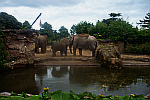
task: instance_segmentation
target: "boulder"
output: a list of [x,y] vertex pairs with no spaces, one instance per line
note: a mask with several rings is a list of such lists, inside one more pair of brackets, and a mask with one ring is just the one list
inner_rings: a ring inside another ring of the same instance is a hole
[[99,45],[96,50],[96,58],[100,64],[102,66],[111,68],[115,68],[119,69],[119,68],[123,67],[123,63],[122,62],[120,53],[117,48],[116,46],[112,45]]
[[32,29],[27,29],[29,30],[5,30],[1,31],[5,34],[5,40],[7,40],[7,43],[5,44],[6,50],[8,53],[8,59],[12,62],[5,63],[6,67],[6,68],[23,67],[30,65],[33,65],[34,63],[35,52],[34,54],[35,47],[35,43],[34,43],[36,40],[37,35],[38,37],[38,32],[36,30]]

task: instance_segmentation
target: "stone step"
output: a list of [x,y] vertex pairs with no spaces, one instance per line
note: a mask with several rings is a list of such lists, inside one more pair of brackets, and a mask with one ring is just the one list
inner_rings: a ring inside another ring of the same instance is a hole
[[87,61],[46,61],[39,63],[35,64],[35,66],[99,66],[99,64],[95,62]]

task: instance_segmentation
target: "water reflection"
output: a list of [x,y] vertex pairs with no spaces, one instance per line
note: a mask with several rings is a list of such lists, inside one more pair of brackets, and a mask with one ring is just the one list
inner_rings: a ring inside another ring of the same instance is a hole
[[0,72],[0,92],[10,92],[12,91],[16,93],[20,93],[24,92],[28,93],[37,94],[39,93],[37,87],[36,88],[36,83],[34,77],[35,79],[35,72],[33,68],[21,68],[23,69],[19,69],[5,72]]
[[[98,67],[90,66],[83,66],[79,67],[75,66],[76,67],[64,66],[59,67],[61,66],[56,67],[50,66],[39,66],[41,67],[29,68],[22,69],[16,70],[12,70],[14,71],[0,73],[0,80],[2,80],[0,83],[0,92],[8,91],[9,92],[13,91],[18,93],[23,92],[21,91],[26,92],[34,94],[39,94],[43,92],[43,88],[47,86],[51,89],[48,91],[54,91],[59,89],[64,91],[65,92],[69,92],[69,90],[72,90],[77,93],[81,93],[85,91],[88,91],[97,94],[103,93],[101,94],[106,95],[110,94],[114,95],[117,94],[119,95],[135,93],[142,93],[146,95],[150,93],[150,85],[149,87],[150,81],[150,68],[144,67],[146,68],[125,68],[122,70],[115,70]],[[105,85],[108,86],[104,89],[101,85]]]
[[[150,90],[148,86],[148,82],[150,81],[150,72],[149,74],[150,69],[148,68],[126,68],[122,70],[116,70],[108,69],[97,67],[92,67],[94,66],[89,67],[85,66],[87,67],[53,67],[47,66],[47,71],[44,72],[46,73],[50,73],[44,76],[43,77],[43,86],[42,88],[40,88],[37,84],[37,86],[39,88],[40,94],[43,90],[41,89],[45,86],[46,86],[50,87],[50,91],[54,91],[60,89],[66,92],[68,92],[70,89],[77,93],[80,93],[85,91],[89,91],[97,94],[102,93],[107,95],[110,94],[118,94],[118,95],[134,93],[144,93],[145,95],[149,93]],[[107,88],[104,90],[102,87],[102,85],[107,85]],[[42,79],[40,79],[36,78],[36,82],[40,80]],[[142,89],[142,90],[140,89],[141,87]]]
[[64,75],[68,73],[68,67],[53,67],[52,72],[52,76],[54,77],[58,77],[59,78],[64,77]]

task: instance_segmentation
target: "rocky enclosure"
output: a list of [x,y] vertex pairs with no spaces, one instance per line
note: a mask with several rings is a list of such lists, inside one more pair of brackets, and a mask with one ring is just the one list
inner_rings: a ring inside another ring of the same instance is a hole
[[35,48],[35,44],[34,41],[35,41],[38,34],[38,32],[37,31],[33,29],[28,29],[30,30],[3,30],[2,32],[6,35],[6,39],[7,41],[6,46],[8,54],[8,58],[14,59],[12,60],[13,61],[5,64],[7,68],[20,67],[22,66],[23,67],[27,65],[35,64],[34,63],[35,54],[34,52]]

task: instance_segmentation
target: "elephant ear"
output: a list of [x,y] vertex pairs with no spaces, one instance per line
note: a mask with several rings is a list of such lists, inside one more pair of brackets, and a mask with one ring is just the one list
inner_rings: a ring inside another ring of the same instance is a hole
[[89,36],[88,39],[90,41],[97,41],[97,39],[93,36]]

